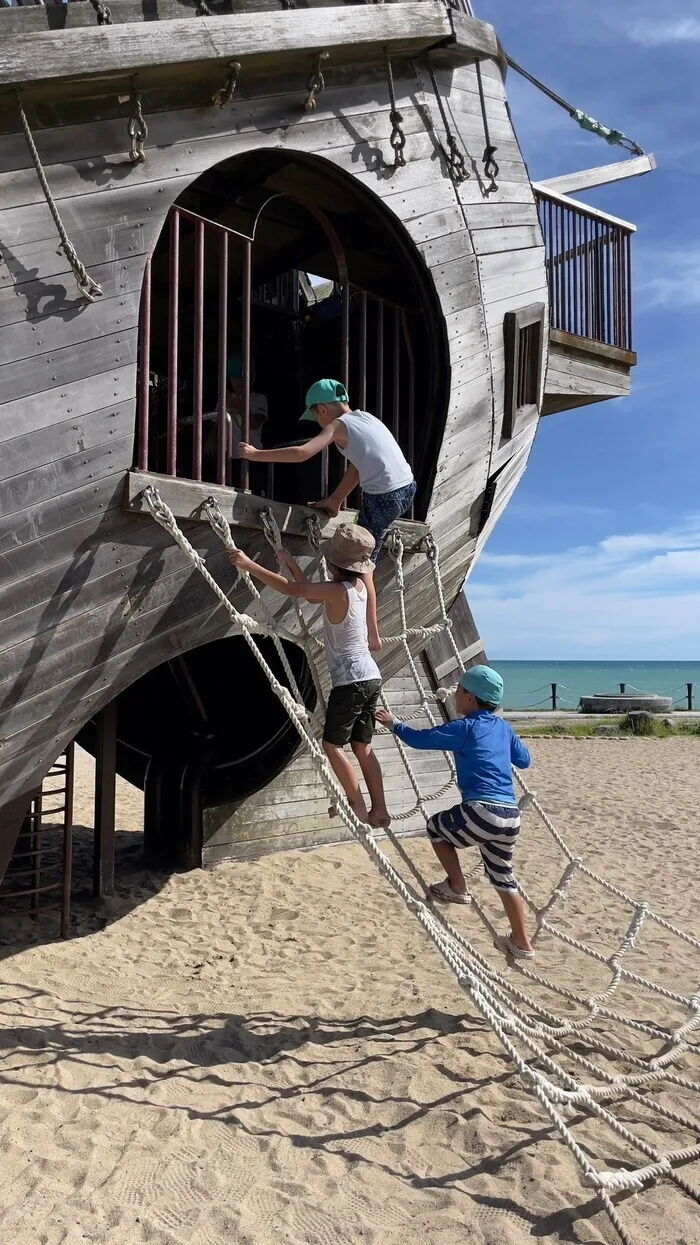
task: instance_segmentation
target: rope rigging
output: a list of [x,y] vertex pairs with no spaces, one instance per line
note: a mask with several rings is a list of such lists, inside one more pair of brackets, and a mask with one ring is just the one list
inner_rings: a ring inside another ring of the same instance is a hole
[[31,158],[49,209],[60,237],[60,248],[64,253],[74,274],[81,296],[94,303],[96,296],[103,294],[101,287],[88,273],[69,238],[50,189],[19,94],[16,99],[20,120]]
[[130,79],[130,96],[131,112],[128,125],[128,136],[130,140],[129,158],[132,163],[136,164],[145,162],[144,144],[148,136],[148,128],[142,113],[142,96],[136,85],[136,75],[132,75]]
[[531,74],[510,56],[506,55],[507,64],[555,103],[564,109],[582,128],[603,138],[609,145],[620,146],[631,154],[640,156],[645,154],[643,148],[619,130],[607,127],[579,109],[570,104],[545,84]]
[[[635,1245],[610,1196],[616,1192],[642,1190],[649,1182],[664,1177],[699,1203],[700,1190],[684,1177],[678,1166],[700,1157],[699,1120],[663,1104],[658,1091],[671,1088],[700,1093],[700,1083],[674,1068],[683,1055],[697,1054],[697,1044],[690,1040],[700,1030],[700,989],[690,997],[625,968],[624,959],[635,948],[644,928],[653,923],[697,951],[700,941],[654,912],[647,902],[636,900],[595,872],[571,850],[521,776],[515,773],[523,795],[519,806],[534,810],[566,860],[564,871],[546,901],[539,907],[521,886],[520,893],[537,920],[533,943],[544,933],[583,954],[609,971],[609,984],[588,995],[555,982],[520,961],[517,966],[522,977],[495,969],[481,952],[427,899],[427,882],[391,826],[384,833],[412,877],[406,882],[378,843],[370,827],[357,819],[312,729],[311,717],[286,669],[289,688],[280,683],[253,639],[256,633],[300,642],[300,636],[281,632],[247,574],[243,576],[267,620],[264,624],[237,610],[210,573],[154,487],[148,485],[143,496],[154,519],[171,535],[226,609],[295,726],[340,817],[426,933],[504,1049],[525,1085],[533,1092],[551,1124],[579,1166],[584,1186],[592,1188],[624,1245]],[[559,928],[551,918],[578,877],[584,877],[633,910],[617,946],[607,955]],[[589,1149],[579,1145],[568,1118],[572,1112],[595,1117],[642,1158],[638,1167],[599,1170]],[[665,1153],[617,1117],[612,1108],[630,1101],[642,1106],[661,1122],[669,1121],[690,1132],[695,1143]],[[389,642],[401,644],[419,696],[422,712],[434,723],[435,719],[407,639],[412,634],[435,634],[436,628],[407,628],[403,563],[405,551],[399,531],[393,531],[387,546],[396,571],[402,633]],[[687,1015],[673,1028],[627,1016],[611,1006],[622,984],[652,992]],[[464,669],[446,608],[437,546],[430,536],[425,545],[434,581],[440,619],[437,629],[448,638],[460,667]],[[431,797],[424,794],[400,740],[394,736],[417,800],[415,809],[426,817],[425,802],[441,798],[452,787],[453,779]],[[227,549],[235,548],[229,524],[212,499],[204,507],[211,527]],[[561,1016],[519,986],[523,978],[565,1002]],[[270,509],[263,519],[264,532],[277,555],[283,549],[279,530]],[[320,644],[300,620],[301,639],[312,670]],[[500,945],[497,932],[474,894],[470,894],[471,905],[496,945]],[[318,548],[318,517],[308,523],[311,547]],[[612,1023],[623,1027],[626,1037],[617,1045],[608,1033]],[[604,1023],[603,1034],[590,1031],[595,1021]],[[611,1070],[610,1060],[623,1064],[624,1072]],[[642,1043],[636,1052],[630,1045],[635,1037]],[[435,702],[450,694],[442,688]],[[579,1068],[581,1080],[570,1069]]]
[[442,97],[435,76],[429,55],[426,62],[433,90],[440,113],[447,141],[447,150],[441,141],[440,146],[450,174],[457,184],[470,178],[470,174],[466,166],[465,156],[459,145],[456,137],[452,131]]
[[491,142],[480,60],[476,59],[475,66],[480,104],[484,129],[485,146],[482,158],[484,174],[488,184],[483,192],[487,195],[498,191],[497,179],[499,175],[499,166],[495,158],[497,148]]
[[330,53],[326,50],[322,50],[316,58],[315,63],[307,84],[307,94],[304,103],[304,109],[306,112],[315,111],[317,104],[317,98],[325,89],[325,78],[323,72],[323,62],[329,59]]
[[231,102],[237,86],[241,71],[241,64],[237,61],[231,61],[228,65],[228,75],[225,84],[215,92],[210,101],[211,106],[215,106],[223,109],[227,104]]
[[391,125],[390,144],[394,152],[394,160],[393,164],[395,168],[403,167],[407,164],[404,152],[406,144],[406,139],[403,127],[404,117],[397,107],[394,80],[390,54],[388,46],[384,48],[387,82],[390,100],[390,109],[389,118]]

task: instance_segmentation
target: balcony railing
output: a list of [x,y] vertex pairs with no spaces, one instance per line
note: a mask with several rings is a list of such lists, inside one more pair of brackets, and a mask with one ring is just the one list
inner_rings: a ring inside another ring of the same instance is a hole
[[534,186],[545,244],[548,277],[551,327],[627,351],[632,351],[631,239],[635,226],[604,213],[573,202],[565,196]]

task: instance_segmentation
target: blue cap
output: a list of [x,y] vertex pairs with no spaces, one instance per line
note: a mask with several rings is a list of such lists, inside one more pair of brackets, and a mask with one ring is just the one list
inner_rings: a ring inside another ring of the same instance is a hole
[[504,692],[504,686],[502,678],[494,669],[486,665],[474,665],[463,673],[460,679],[460,685],[466,690],[472,693],[480,700],[490,705],[497,706],[501,703]]
[[314,405],[321,404],[330,404],[338,402],[350,403],[345,385],[335,380],[329,379],[323,379],[314,383],[306,393],[306,409],[301,417],[302,420],[314,420],[315,416],[310,408]]

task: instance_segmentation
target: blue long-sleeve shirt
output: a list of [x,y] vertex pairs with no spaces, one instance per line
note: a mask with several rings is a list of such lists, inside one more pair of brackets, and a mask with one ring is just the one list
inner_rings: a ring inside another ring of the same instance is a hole
[[511,765],[525,770],[531,763],[530,753],[508,723],[487,710],[479,710],[431,729],[415,729],[396,719],[393,730],[404,743],[416,749],[455,752],[458,785],[464,801],[480,801],[508,805],[516,805]]

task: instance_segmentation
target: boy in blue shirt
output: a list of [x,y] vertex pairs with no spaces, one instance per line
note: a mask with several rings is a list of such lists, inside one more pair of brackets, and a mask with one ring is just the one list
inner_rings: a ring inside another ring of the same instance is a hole
[[422,730],[411,728],[386,710],[377,710],[376,719],[395,733],[407,745],[419,749],[455,752],[458,785],[462,795],[462,803],[429,818],[426,829],[432,846],[447,875],[446,880],[430,886],[430,896],[441,902],[469,904],[468,892],[456,849],[478,846],[489,882],[496,888],[511,926],[511,935],[505,938],[506,947],[516,958],[532,958],[535,953],[527,935],[524,903],[518,891],[512,868],[513,853],[520,827],[520,813],[515,795],[511,767],[528,768],[531,762],[529,751],[505,720],[494,715],[503,697],[503,680],[490,666],[480,665],[469,668],[461,677],[456,696],[458,718],[434,728]]

